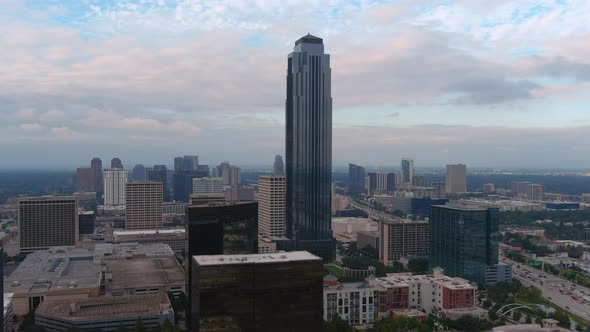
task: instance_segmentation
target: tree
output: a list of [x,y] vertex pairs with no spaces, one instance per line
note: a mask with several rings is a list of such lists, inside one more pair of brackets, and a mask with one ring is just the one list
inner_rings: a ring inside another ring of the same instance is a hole
[[449,327],[456,329],[460,331],[465,331],[474,332],[481,331],[482,329],[480,320],[472,316],[466,315],[454,321],[450,321],[449,323]]
[[420,273],[427,272],[429,267],[428,264],[428,258],[426,257],[417,257],[410,259],[408,262],[408,268],[411,272],[416,273]]
[[422,322],[415,318],[410,318],[406,316],[402,315],[394,318],[386,318],[376,321],[373,325],[373,327],[368,329],[367,332],[426,332],[432,330],[428,325]]
[[162,325],[161,330],[161,332],[173,332],[175,331],[174,327],[170,321],[171,320],[166,319]]
[[558,325],[565,328],[569,328],[570,326],[570,319],[566,312],[565,312],[562,310],[558,309],[552,314],[552,318],[558,321],[559,322]]
[[138,317],[135,323],[135,332],[144,332],[145,330],[143,322],[140,317]]
[[326,332],[354,332],[354,330],[352,326],[346,321],[342,320],[340,317],[336,316],[333,320],[329,321],[324,321],[324,327],[323,331]]
[[512,316],[515,321],[520,321],[520,320],[522,317],[521,313],[519,311],[515,310],[515,312],[514,310]]

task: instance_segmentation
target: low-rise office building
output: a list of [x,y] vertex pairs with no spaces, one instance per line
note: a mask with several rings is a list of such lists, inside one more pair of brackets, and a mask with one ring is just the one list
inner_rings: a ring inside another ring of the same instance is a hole
[[180,254],[187,251],[187,238],[185,228],[164,228],[162,229],[140,230],[114,230],[113,235],[113,241],[115,244],[122,243],[138,243],[142,244],[157,243],[163,243],[169,245],[174,252]]
[[13,293],[12,304],[13,313],[17,316],[22,316],[36,309],[42,301],[74,300],[94,298],[104,295],[129,295],[151,293],[183,292],[185,287],[183,271],[169,246],[165,244],[144,244],[130,243],[128,244],[96,244],[94,249],[67,247],[56,247],[31,253],[4,281],[4,289],[6,293]]
[[137,320],[141,321],[144,327],[148,329],[160,327],[165,321],[174,322],[174,312],[168,296],[162,293],[155,294],[133,295],[128,296],[91,298],[75,300],[44,301],[35,312],[35,324],[51,332],[64,332],[74,330],[89,330],[116,331],[122,327],[134,330]]

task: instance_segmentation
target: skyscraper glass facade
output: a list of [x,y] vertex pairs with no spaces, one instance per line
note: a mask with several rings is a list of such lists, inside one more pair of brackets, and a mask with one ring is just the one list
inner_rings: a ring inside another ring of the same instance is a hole
[[437,267],[443,268],[447,276],[459,277],[482,284],[486,283],[485,274],[487,266],[498,264],[498,238],[499,234],[498,221],[498,210],[494,208],[478,208],[470,206],[459,207],[438,205],[430,208],[430,257],[429,261],[430,269]]
[[294,240],[297,249],[310,251],[328,261],[333,261],[335,254],[335,246],[331,229],[331,185],[332,151],[332,106],[330,56],[324,53],[323,39],[311,35],[307,35],[296,41],[294,51],[288,57],[286,112],[286,166],[287,192],[286,196],[287,236]]
[[[217,331],[280,331],[305,332],[322,330],[322,306],[323,288],[322,281],[323,271],[321,259],[304,252],[293,252],[291,253],[238,256],[196,256],[192,258],[192,272],[191,293],[194,294],[191,305],[193,321],[192,331],[206,332]],[[297,259],[298,255],[306,258]]]
[[349,164],[349,193],[353,195],[357,195],[362,194],[365,190],[365,180],[366,172],[365,168],[354,164]]

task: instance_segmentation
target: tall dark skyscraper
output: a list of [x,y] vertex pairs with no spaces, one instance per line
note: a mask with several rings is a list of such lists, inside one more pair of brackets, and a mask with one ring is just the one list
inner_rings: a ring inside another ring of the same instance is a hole
[[98,195],[103,193],[103,177],[102,179],[103,173],[102,162],[100,158],[94,157],[91,161],[91,168],[93,169],[95,182],[95,187]]
[[145,181],[146,179],[146,169],[143,164],[136,164],[133,169],[131,173],[131,180],[136,181]]
[[190,284],[192,280],[192,256],[198,255],[245,254],[256,254],[258,249],[258,202],[216,202],[207,204],[187,206],[188,251],[187,282],[187,291],[189,295],[189,312],[191,312],[191,299],[195,290]]
[[331,227],[331,182],[332,160],[332,106],[330,56],[324,53],[323,39],[308,34],[296,41],[294,50],[288,57],[286,103],[286,180],[287,190],[286,197],[287,237],[293,240],[296,250],[306,250],[328,261],[335,259],[335,243],[333,239]]
[[357,195],[365,192],[365,182],[366,172],[365,168],[351,163],[349,165],[349,193],[353,195]]
[[147,171],[147,180],[152,181],[161,182],[163,186],[163,198],[165,202],[170,200],[168,187],[167,174],[167,167],[164,165],[155,165]]
[[275,156],[274,167],[274,176],[283,176],[285,175],[283,158],[282,157],[281,155],[277,155]]
[[435,205],[430,208],[429,228],[430,236],[430,255],[429,259],[430,269],[437,267],[443,268],[447,276],[459,277],[482,284],[487,283],[495,283],[501,281],[510,281],[503,278],[504,272],[499,270],[506,270],[506,266],[498,263],[499,211],[495,208],[487,208],[469,205]]
[[193,191],[193,178],[200,178],[209,176],[209,172],[208,167],[207,169],[197,170],[187,170],[175,171],[173,177],[174,195],[173,197],[175,201],[190,202],[190,195]]
[[123,169],[123,166],[120,158],[113,158],[111,161],[111,168],[118,168]]
[[183,169],[186,170],[197,170],[198,168],[199,163],[198,156],[194,155],[185,155],[183,158]]
[[174,160],[174,171],[182,171],[184,166],[183,164],[184,162],[184,158],[182,157],[175,157]]

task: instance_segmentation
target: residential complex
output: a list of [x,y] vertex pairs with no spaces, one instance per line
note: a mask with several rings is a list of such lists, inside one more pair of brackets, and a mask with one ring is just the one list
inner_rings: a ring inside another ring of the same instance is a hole
[[266,236],[284,236],[286,227],[285,201],[286,189],[286,181],[284,176],[259,176],[258,181],[258,209],[259,233]]
[[401,178],[400,187],[406,189],[411,189],[413,185],[414,173],[414,160],[409,158],[404,158],[401,162]]
[[103,174],[104,188],[104,205],[111,206],[125,205],[125,196],[126,184],[128,180],[128,171],[122,169],[112,168],[104,170]]
[[474,316],[478,318],[487,318],[488,311],[476,306],[477,287],[470,284],[468,280],[446,276],[440,270],[436,270],[433,275],[413,275],[409,273],[393,273],[381,278],[369,277],[364,282],[339,284],[324,287],[324,320],[330,320],[337,316],[353,325],[371,324],[376,318],[391,317],[402,315],[423,318],[430,314],[440,317],[456,319],[466,315]]
[[18,199],[18,223],[20,252],[28,252],[46,249],[53,246],[76,245],[79,241],[79,226],[78,203],[76,198],[72,196],[43,196],[39,197],[22,197]]
[[544,186],[540,184],[530,184],[528,187],[528,192],[527,197],[529,200],[536,201],[540,201],[544,200]]
[[389,186],[388,181],[389,178],[387,173],[377,172],[368,172],[365,181],[365,187],[367,195],[371,195],[375,192],[384,192],[388,191]]
[[125,224],[125,229],[148,229],[161,228],[163,224],[163,185],[161,182],[149,181],[143,181],[141,182],[132,182],[126,183]]
[[235,186],[239,185],[241,181],[241,177],[240,173],[241,173],[240,167],[235,166],[231,165],[226,161],[222,163],[214,169],[215,174],[213,175],[216,177],[221,177],[223,180],[223,185],[228,186]]
[[429,226],[428,221],[415,221],[400,219],[391,221],[384,221],[380,222],[380,231],[381,235],[380,244],[380,257],[386,265],[403,257],[429,256]]

